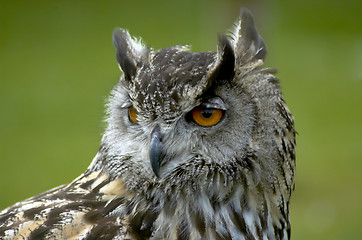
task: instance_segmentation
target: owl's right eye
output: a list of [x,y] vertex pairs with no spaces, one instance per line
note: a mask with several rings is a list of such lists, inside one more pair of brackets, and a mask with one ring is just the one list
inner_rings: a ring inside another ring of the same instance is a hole
[[128,115],[130,122],[135,123],[139,122],[138,121],[137,118],[138,114],[137,110],[133,107],[132,106],[128,108]]
[[220,122],[223,116],[224,112],[222,109],[212,108],[205,108],[197,107],[191,111],[192,120],[197,124],[200,126],[207,127],[215,125]]

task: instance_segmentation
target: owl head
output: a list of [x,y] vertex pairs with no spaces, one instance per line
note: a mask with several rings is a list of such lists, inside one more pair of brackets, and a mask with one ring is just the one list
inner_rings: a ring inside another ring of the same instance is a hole
[[176,189],[208,191],[212,194],[219,190],[217,186],[226,186],[224,196],[233,191],[234,185],[259,186],[271,191],[278,185],[283,184],[283,191],[290,191],[294,182],[294,136],[293,119],[281,96],[278,80],[272,75],[273,70],[261,68],[266,54],[265,43],[256,30],[251,12],[243,10],[230,37],[218,34],[217,52],[191,52],[186,46],[175,46],[157,50],[145,46],[142,41],[132,37],[126,30],[118,29],[114,31],[113,40],[116,50],[116,58],[123,75],[113,91],[109,102],[108,115],[108,127],[105,132],[100,150],[91,166],[95,170],[102,169],[115,178],[120,177],[124,180],[128,188],[137,191],[144,191],[152,186],[165,191]]

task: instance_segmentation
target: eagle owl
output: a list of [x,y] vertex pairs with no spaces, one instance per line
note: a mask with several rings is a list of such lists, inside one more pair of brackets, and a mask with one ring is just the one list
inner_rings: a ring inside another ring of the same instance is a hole
[[191,52],[186,46],[176,46],[158,50],[147,47],[124,30],[118,28],[113,35],[117,61],[123,74],[111,94],[108,106],[107,126],[98,152],[87,170],[71,183],[53,189],[9,207],[0,213],[0,239],[290,239],[289,204],[290,196],[294,186],[295,164],[295,134],[293,118],[282,97],[278,80],[273,76],[274,70],[262,67],[266,52],[265,43],[257,32],[251,12],[243,9],[230,36],[218,35],[217,52]]

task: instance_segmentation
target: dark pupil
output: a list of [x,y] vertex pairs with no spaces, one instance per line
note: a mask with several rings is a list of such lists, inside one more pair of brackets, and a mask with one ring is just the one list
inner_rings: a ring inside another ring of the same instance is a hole
[[203,109],[201,112],[202,115],[204,115],[202,116],[206,118],[210,118],[213,113],[214,110],[212,109]]

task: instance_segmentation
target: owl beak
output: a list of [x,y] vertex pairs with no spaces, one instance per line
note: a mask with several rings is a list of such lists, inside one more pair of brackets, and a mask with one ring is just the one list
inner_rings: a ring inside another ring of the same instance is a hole
[[156,126],[152,132],[151,135],[150,151],[149,152],[151,166],[153,171],[158,178],[161,176],[159,176],[160,170],[160,166],[163,156],[163,151],[162,134],[159,126]]

